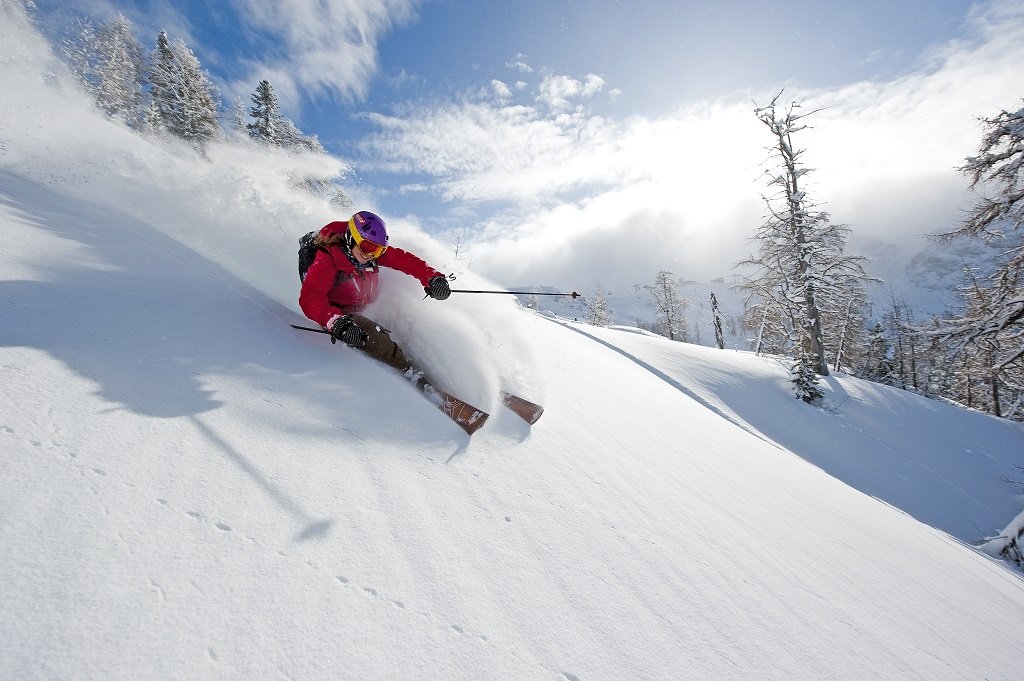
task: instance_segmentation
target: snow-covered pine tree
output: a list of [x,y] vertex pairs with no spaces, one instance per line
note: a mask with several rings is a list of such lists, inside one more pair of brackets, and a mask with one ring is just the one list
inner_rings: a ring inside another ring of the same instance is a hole
[[[1003,111],[995,117],[982,119],[984,133],[978,154],[967,158],[960,170],[971,179],[971,187],[979,196],[975,206],[958,228],[939,236],[947,240],[965,236],[1000,246],[1001,254],[991,265],[990,273],[975,278],[957,313],[941,323],[940,330],[952,354],[972,353],[975,359],[986,363],[990,393],[989,410],[995,415],[1003,415],[1003,402],[1018,406],[1024,399],[1024,107],[1013,112]],[[1015,411],[1015,418],[1021,418],[1021,412]]]
[[277,146],[281,146],[281,137],[279,132],[280,116],[278,101],[271,85],[268,80],[261,80],[251,98],[253,106],[250,110],[250,115],[253,121],[246,126],[250,137],[265,144]]
[[160,126],[167,131],[187,141],[198,148],[215,139],[221,134],[219,122],[219,108],[215,89],[202,69],[197,58],[182,40],[170,42],[165,31],[160,31],[151,59],[151,91]]
[[808,404],[815,405],[819,404],[824,395],[819,386],[819,381],[815,365],[817,360],[808,353],[803,351],[794,362],[791,371],[791,381],[796,398],[801,400]]
[[143,115],[143,121],[142,130],[144,131],[161,133],[166,132],[157,103],[150,98],[150,102]]
[[96,73],[98,53],[96,31],[92,22],[84,18],[76,18],[68,34],[61,39],[61,50],[69,67],[78,79],[86,91],[94,97],[97,93],[97,80]]
[[121,14],[103,24],[96,32],[94,41],[96,56],[94,68],[96,104],[110,116],[121,119],[136,129],[142,125],[145,114],[145,64],[142,47],[133,34],[130,22]]
[[175,54],[171,47],[165,31],[161,31],[157,37],[156,44],[150,58],[151,106],[146,118],[151,121],[150,127],[155,130],[171,131],[170,123],[176,116],[176,106],[180,96],[179,89],[180,71]]
[[949,356],[945,346],[936,334],[941,323],[939,317],[933,317],[930,326],[929,333],[925,336],[920,353],[924,371],[923,392],[929,396],[942,396],[952,398],[953,367],[954,359]]
[[612,311],[609,307],[607,299],[607,293],[599,283],[593,293],[586,301],[587,321],[592,325],[604,327],[609,325],[612,320]]
[[317,135],[305,135],[289,118],[281,116],[280,121],[280,144],[285,148],[308,152],[321,155],[326,154],[326,150],[319,141]]
[[248,113],[244,103],[239,97],[232,105],[229,111],[230,128],[227,134],[236,140],[248,139],[248,123],[247,119]]
[[250,136],[263,143],[296,151],[303,151],[319,154],[326,154],[326,150],[315,135],[306,135],[288,118],[282,115],[277,98],[269,81],[261,80],[251,97],[253,105],[249,113],[253,121],[246,126]]
[[671,272],[665,271],[659,271],[654,286],[644,286],[650,293],[654,302],[657,316],[657,326],[658,332],[672,340],[687,341],[687,322],[684,313],[688,301],[680,295],[675,281]]
[[881,322],[875,322],[868,334],[867,346],[861,360],[856,375],[861,378],[888,385],[899,385],[901,382],[894,368],[892,346],[885,328]]
[[758,119],[770,130],[774,140],[773,151],[780,162],[777,168],[766,170],[769,186],[779,188],[774,197],[763,197],[770,213],[755,234],[761,253],[742,262],[737,266],[754,268],[754,274],[741,286],[761,300],[753,304],[774,308],[777,312],[762,311],[762,319],[782,319],[783,328],[798,336],[790,340],[799,346],[786,350],[810,354],[818,374],[828,375],[823,312],[831,305],[837,312],[843,307],[850,290],[868,278],[861,267],[862,257],[845,255],[844,250],[849,227],[832,224],[827,213],[814,210],[815,206],[806,193],[802,180],[810,172],[800,161],[804,151],[793,146],[793,135],[806,127],[802,120],[813,113],[798,114],[799,103],[793,102],[782,115],[775,108],[781,93],[767,106],[754,109]]
[[[325,156],[326,150],[315,135],[306,135],[289,119],[281,114],[278,100],[269,81],[261,80],[251,97],[252,105],[249,111],[252,122],[245,124],[245,128],[250,138],[260,143],[297,153],[305,152]],[[351,207],[352,201],[341,189],[334,184],[331,178],[309,176],[294,180],[297,186],[302,186],[317,195],[326,198],[332,205],[343,209]]]

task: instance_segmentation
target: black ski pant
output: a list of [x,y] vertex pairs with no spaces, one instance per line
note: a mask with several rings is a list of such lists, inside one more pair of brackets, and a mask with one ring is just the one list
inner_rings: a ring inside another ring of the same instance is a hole
[[391,339],[389,331],[370,319],[360,314],[351,313],[351,316],[356,325],[366,334],[366,343],[359,349],[370,356],[394,368],[403,373],[414,368],[399,345]]

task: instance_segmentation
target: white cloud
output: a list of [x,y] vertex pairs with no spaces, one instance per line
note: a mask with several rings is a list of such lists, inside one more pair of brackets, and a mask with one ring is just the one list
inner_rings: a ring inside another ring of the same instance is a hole
[[272,82],[283,102],[298,108],[300,93],[313,96],[334,96],[357,101],[365,96],[368,83],[378,66],[377,41],[391,28],[412,18],[417,0],[232,0],[247,27],[269,35],[267,57],[249,64],[250,74],[243,79],[242,91],[251,91],[254,83],[265,77]]
[[521,53],[516,55],[515,59],[506,63],[506,67],[515,71],[526,73],[532,73],[534,69],[525,61],[526,55]]
[[542,102],[553,110],[559,111],[567,109],[573,106],[571,99],[583,97],[589,97],[600,91],[604,85],[604,80],[593,74],[588,74],[583,81],[564,75],[547,74],[540,83],[537,101]]
[[491,80],[491,90],[499,99],[507,99],[512,96],[512,92],[507,84],[499,80]]
[[[754,101],[764,105],[777,92],[749,93],[692,104],[657,118],[614,119],[592,112],[586,105],[606,84],[597,75],[578,78],[546,72],[525,103],[484,101],[470,97],[432,107],[416,106],[414,115],[374,116],[382,131],[367,143],[375,159],[389,159],[384,169],[433,177],[433,189],[455,208],[487,201],[494,210],[481,209],[473,263],[481,272],[507,284],[535,283],[583,287],[580,279],[603,280],[608,288],[625,286],[633,268],[645,278],[662,268],[699,280],[730,274],[732,265],[750,252],[749,237],[764,213],[762,174],[771,138],[753,115]],[[837,222],[852,225],[855,239],[924,246],[920,235],[952,227],[967,204],[966,181],[954,169],[978,144],[981,131],[976,119],[1020,104],[1020,64],[1024,63],[1024,7],[1019,3],[1000,2],[972,15],[964,35],[926,55],[919,70],[889,81],[862,82],[827,90],[785,92],[783,100],[806,99],[806,110],[824,106],[797,140],[805,149],[812,193]],[[624,234],[641,246],[625,252],[621,245]],[[543,247],[538,251],[537,235],[543,235]],[[636,268],[621,267],[625,258]]]

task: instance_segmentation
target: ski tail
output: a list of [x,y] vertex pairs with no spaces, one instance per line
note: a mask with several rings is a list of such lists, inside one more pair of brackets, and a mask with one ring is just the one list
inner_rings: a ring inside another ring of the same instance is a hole
[[537,422],[544,412],[544,408],[540,405],[536,404],[518,396],[507,392],[502,392],[503,404],[529,424],[532,425]]

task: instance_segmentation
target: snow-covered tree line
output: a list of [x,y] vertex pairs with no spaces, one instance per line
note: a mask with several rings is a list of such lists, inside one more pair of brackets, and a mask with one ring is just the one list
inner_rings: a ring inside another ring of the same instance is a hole
[[967,158],[960,169],[969,179],[978,199],[960,225],[940,236],[942,240],[973,239],[994,246],[996,255],[989,260],[966,267],[959,293],[960,305],[956,312],[923,326],[907,325],[920,346],[937,348],[941,352],[940,379],[945,392],[956,400],[1011,419],[1024,420],[1024,110],[1024,106],[1012,112],[1004,110],[994,117],[981,119],[983,134],[978,154]]
[[943,398],[1001,417],[1024,422],[1024,228],[1024,107],[1013,112],[1003,111],[993,118],[982,118],[983,134],[978,154],[967,158],[960,169],[970,180],[978,200],[958,226],[937,236],[942,241],[976,240],[989,245],[994,255],[964,265],[962,280],[957,291],[959,305],[953,312],[928,319],[916,317],[908,305],[891,294],[891,305],[869,327],[867,349],[855,368],[859,376],[934,397]]
[[[158,34],[153,48],[148,54],[134,35],[130,23],[122,14],[97,26],[90,19],[79,19],[63,42],[63,51],[69,65],[88,93],[94,96],[97,106],[109,115],[138,130],[166,132],[181,138],[200,148],[208,142],[227,138],[222,128],[219,93],[192,50],[181,39],[171,40],[164,30]],[[276,146],[293,147],[323,153],[323,148],[315,138],[305,136],[279,111],[269,83],[262,80],[253,96],[254,106],[251,115],[255,122],[246,127],[250,138]]]
[[[231,124],[224,130],[219,93],[192,50],[181,39],[171,40],[164,30],[159,33],[148,55],[133,33],[130,22],[121,14],[96,26],[90,19],[78,19],[62,43],[62,50],[68,64],[101,110],[110,116],[141,132],[173,135],[201,150],[211,141],[247,140],[286,150],[326,154],[325,150],[315,135],[306,135],[282,113],[268,80],[261,81],[252,95],[252,105],[248,112],[240,101],[227,113]],[[326,178],[301,178],[300,184],[342,206],[351,206],[351,201]]]
[[123,15],[118,16],[97,26],[89,19],[80,19],[63,42],[63,50],[69,65],[88,93],[94,96],[97,106],[107,114],[138,130],[167,132],[198,146],[221,137],[218,94],[195,56],[182,40],[171,41],[163,30],[157,37],[154,48],[148,56],[134,35],[130,23]]
[[938,236],[941,240],[975,239],[994,247],[995,257],[965,266],[958,311],[939,317],[920,319],[891,292],[889,308],[875,312],[867,301],[865,285],[875,280],[863,271],[863,258],[845,253],[849,227],[832,224],[828,214],[817,210],[803,183],[809,170],[799,162],[804,150],[794,147],[793,136],[805,127],[796,102],[780,113],[776,108],[777,98],[754,113],[771,130],[776,167],[766,172],[769,184],[779,192],[765,199],[769,214],[754,235],[760,252],[738,264],[751,272],[742,286],[749,294],[744,322],[752,336],[754,351],[786,355],[794,358],[794,383],[798,396],[812,402],[814,376],[843,368],[861,377],[959,403],[1003,417],[1024,421],[1024,108],[982,119],[983,135],[978,154],[967,158],[960,169],[970,180],[978,200],[960,225]]

